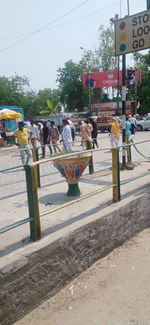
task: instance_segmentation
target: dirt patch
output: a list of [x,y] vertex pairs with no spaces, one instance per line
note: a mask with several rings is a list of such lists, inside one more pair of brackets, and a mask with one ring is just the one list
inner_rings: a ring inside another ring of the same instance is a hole
[[106,257],[97,262],[87,271],[83,273],[55,296],[51,299],[47,300],[40,306],[21,320],[14,325],[47,325],[51,324],[60,325],[117,325],[150,325],[150,310],[149,306],[150,286],[149,278],[150,260],[150,248],[149,244],[150,230],[148,229],[127,242],[121,247],[116,249]]

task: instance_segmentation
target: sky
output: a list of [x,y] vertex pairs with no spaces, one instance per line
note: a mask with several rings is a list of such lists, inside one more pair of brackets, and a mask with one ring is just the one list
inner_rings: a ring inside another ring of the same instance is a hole
[[[103,1],[99,0],[24,0],[0,0],[1,9],[0,30],[0,76],[4,75],[7,77],[13,76],[15,73],[20,76],[25,76],[29,78],[31,88],[35,91],[46,88],[56,88],[57,69],[64,66],[65,62],[72,59],[75,62],[79,62],[84,52],[79,48],[82,47],[86,50],[93,50],[97,48],[98,44],[98,30],[100,25],[109,26],[109,20],[117,14],[121,14],[121,18],[127,14],[127,0],[107,0]],[[129,0],[130,8],[130,15],[146,10],[146,0]],[[131,56],[128,55],[127,61]]]

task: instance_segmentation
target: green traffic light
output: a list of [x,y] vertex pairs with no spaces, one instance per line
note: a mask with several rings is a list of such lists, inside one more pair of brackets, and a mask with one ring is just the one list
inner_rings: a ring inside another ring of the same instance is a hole
[[120,47],[120,51],[123,52],[126,50],[126,45],[125,44],[121,44]]

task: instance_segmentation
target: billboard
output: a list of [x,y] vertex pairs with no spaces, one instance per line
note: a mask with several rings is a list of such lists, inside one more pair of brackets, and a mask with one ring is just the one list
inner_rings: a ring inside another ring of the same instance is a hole
[[[85,88],[94,88],[113,87],[122,86],[122,71],[114,70],[113,71],[101,72],[83,73],[82,76],[82,87]],[[141,82],[141,70],[139,69],[134,69],[136,70],[128,69],[130,70],[126,70],[126,84],[136,84],[134,83],[140,84]]]
[[149,10],[141,12],[135,15],[130,16],[123,19],[117,20],[115,22],[115,55],[121,55],[138,51],[145,49],[150,48],[150,10]]

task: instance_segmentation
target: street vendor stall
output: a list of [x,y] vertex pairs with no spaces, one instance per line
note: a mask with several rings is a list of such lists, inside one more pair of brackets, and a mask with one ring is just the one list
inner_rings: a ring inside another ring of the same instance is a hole
[[11,121],[9,120],[19,121],[22,117],[21,113],[13,111],[14,110],[6,109],[7,108],[0,110],[0,138],[1,138],[0,142],[5,144],[6,143],[12,143],[12,137],[13,131],[8,129],[6,126],[6,122]]

